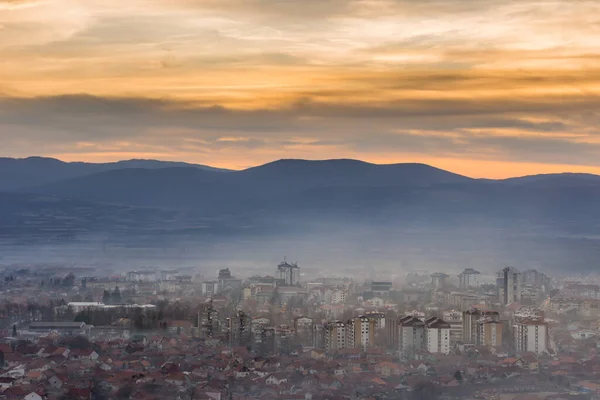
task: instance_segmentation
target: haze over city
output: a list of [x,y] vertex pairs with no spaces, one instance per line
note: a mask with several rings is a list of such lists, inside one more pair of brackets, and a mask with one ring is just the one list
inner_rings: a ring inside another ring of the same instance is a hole
[[0,400],[600,400],[600,0],[0,0]]

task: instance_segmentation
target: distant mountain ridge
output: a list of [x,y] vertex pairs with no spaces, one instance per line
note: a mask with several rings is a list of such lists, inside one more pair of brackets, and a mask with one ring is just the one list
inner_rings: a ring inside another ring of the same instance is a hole
[[[285,251],[278,246],[297,248],[299,242],[305,242],[305,255],[333,254],[331,260],[354,263],[370,251],[368,263],[404,256],[415,263],[432,262],[443,267],[449,262],[472,263],[475,257],[481,262],[544,264],[556,269],[571,265],[582,270],[596,268],[600,253],[600,176],[585,174],[547,174],[500,180],[474,179],[422,164],[400,164],[378,165],[355,160],[281,160],[240,171],[225,171],[209,167],[147,160],[133,160],[101,166],[39,158],[15,161],[0,159],[0,242],[19,245],[72,244],[78,253],[84,242],[104,258],[101,242],[141,251],[134,254],[165,254],[171,249],[188,248],[203,254],[228,255],[241,247],[243,255]],[[371,249],[385,251],[384,256]]]
[[268,204],[276,201],[289,202],[286,198],[298,195],[308,190],[335,187],[359,187],[364,188],[386,186],[397,187],[428,186],[446,183],[457,183],[470,182],[469,178],[422,164],[403,164],[377,165],[354,160],[328,160],[322,161],[281,160],[241,171],[222,172],[185,166],[150,169],[144,168],[115,169],[61,180],[46,184],[27,187],[19,191],[96,202],[167,208],[188,208],[219,212]]
[[521,184],[536,183],[543,183],[545,182],[555,184],[559,183],[571,185],[574,184],[600,184],[600,176],[586,173],[556,173],[552,174],[541,174],[510,178],[505,179],[500,181],[508,183],[517,183]]
[[[492,185],[502,193],[507,190],[515,191],[522,186],[559,190],[564,187],[600,185],[600,176],[585,174],[555,174],[528,176],[501,180],[474,179],[423,164],[414,163],[386,164],[379,165],[351,159],[339,159],[315,161],[294,159],[284,159],[239,171],[233,171],[192,164],[151,160],[130,160],[103,164],[67,163],[54,159],[33,157],[25,159],[0,159],[0,191],[17,192],[123,205],[178,209],[201,209],[208,213],[237,212],[260,208],[279,208],[281,204],[296,204],[300,207],[311,204],[318,208],[320,204],[332,204],[335,198],[340,205],[353,201],[352,197],[376,200],[378,195],[391,201],[416,191],[420,193],[442,191],[447,194],[450,185],[454,185],[453,193],[468,193],[472,197],[487,191],[487,185]],[[304,199],[302,204],[297,204],[299,199]]]
[[44,157],[30,157],[26,158],[0,158],[0,191],[9,191],[21,189],[28,187],[43,185],[63,180],[111,170],[117,170],[133,168],[156,169],[176,167],[187,167],[218,172],[226,172],[227,170],[201,165],[178,162],[172,162],[152,160],[135,159],[106,163],[64,162],[57,159]]

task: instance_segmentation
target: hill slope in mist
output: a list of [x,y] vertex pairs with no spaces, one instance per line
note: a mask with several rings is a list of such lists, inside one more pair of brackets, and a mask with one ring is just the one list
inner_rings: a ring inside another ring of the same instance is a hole
[[[566,266],[581,270],[597,268],[594,260],[600,259],[600,177],[582,174],[563,174],[532,176],[505,180],[476,180],[421,164],[375,165],[353,160],[308,161],[299,160],[282,160],[242,171],[223,172],[187,166],[159,168],[124,168],[97,172],[0,195],[0,220],[3,238],[26,238],[33,229],[37,236],[65,242],[97,236],[132,248],[145,247],[135,257],[158,256],[147,249],[186,248],[184,254],[205,257],[232,257],[236,254],[246,258],[293,254],[352,265],[367,260],[379,265],[390,265],[400,259],[416,264],[470,266],[482,268],[481,264],[537,265],[557,269]],[[56,236],[67,226],[71,236]]]

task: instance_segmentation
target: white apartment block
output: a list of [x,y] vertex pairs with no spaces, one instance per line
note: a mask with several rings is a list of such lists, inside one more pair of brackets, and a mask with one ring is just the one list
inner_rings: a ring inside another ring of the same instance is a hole
[[425,333],[427,349],[429,353],[435,353],[450,354],[450,333],[451,325],[436,317],[432,317],[425,321]]
[[463,338],[463,313],[459,311],[445,311],[442,315],[443,320],[450,325],[450,338],[451,342],[462,342]]
[[458,275],[459,279],[459,286],[461,289],[478,288],[480,284],[479,280],[480,272],[475,270],[471,268],[466,268],[462,273]]
[[515,323],[514,328],[514,341],[517,352],[532,352],[536,354],[542,354],[548,350],[548,325],[541,319],[528,319]]
[[333,304],[342,304],[346,303],[347,298],[347,294],[345,291],[341,290],[336,290],[331,294],[331,298],[330,303]]
[[425,342],[425,323],[417,317],[413,316],[407,316],[398,320],[398,349],[400,354],[406,356],[414,355],[414,352],[423,349]]

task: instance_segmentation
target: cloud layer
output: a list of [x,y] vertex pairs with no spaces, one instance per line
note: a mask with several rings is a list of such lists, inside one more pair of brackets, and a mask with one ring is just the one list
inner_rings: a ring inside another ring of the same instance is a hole
[[3,156],[42,154],[71,159],[107,160],[143,156],[201,162],[226,167],[240,168],[280,157],[330,158],[355,157],[377,162],[426,161],[473,176],[496,176],[564,170],[600,172],[599,102],[600,78],[600,5],[597,1],[571,0],[480,1],[436,0],[324,0],[308,5],[306,1],[228,0],[133,0],[125,3],[112,0],[0,0],[0,137]]

